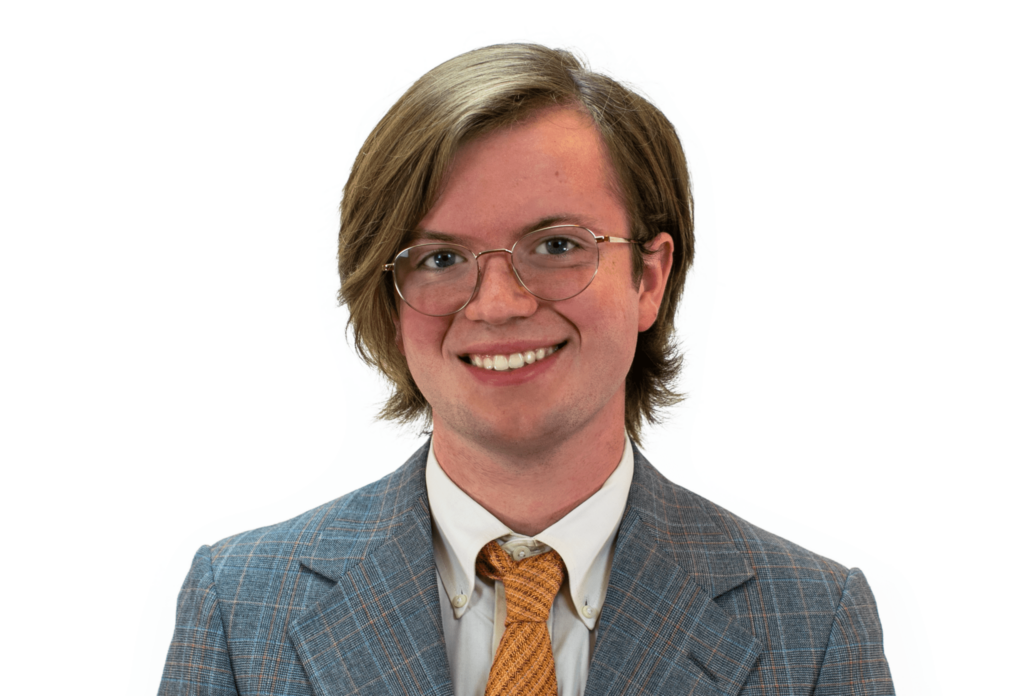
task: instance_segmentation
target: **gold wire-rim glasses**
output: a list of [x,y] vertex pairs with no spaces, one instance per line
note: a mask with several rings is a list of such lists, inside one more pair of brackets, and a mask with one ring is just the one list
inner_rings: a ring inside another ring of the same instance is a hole
[[423,311],[415,306],[405,297],[399,285],[398,274],[395,269],[400,257],[418,248],[429,246],[436,246],[445,242],[428,242],[407,247],[398,252],[391,262],[382,266],[382,272],[391,272],[393,285],[400,298],[412,309],[427,316],[449,316],[460,312],[472,302],[478,292],[483,274],[479,264],[479,257],[494,253],[508,253],[510,266],[520,286],[536,298],[552,302],[567,300],[580,294],[588,288],[597,274],[600,264],[600,248],[596,247],[597,252],[592,275],[579,290],[565,297],[559,298],[547,298],[531,290],[524,281],[514,262],[515,257],[514,252],[520,243],[541,233],[559,229],[570,228],[586,231],[593,237],[595,245],[603,243],[640,244],[641,241],[606,235],[598,235],[588,228],[581,225],[561,224],[533,230],[516,241],[511,249],[499,248],[485,250],[478,253],[461,244],[452,244],[471,253],[476,267],[476,281],[472,292],[464,303],[452,311],[435,314]]

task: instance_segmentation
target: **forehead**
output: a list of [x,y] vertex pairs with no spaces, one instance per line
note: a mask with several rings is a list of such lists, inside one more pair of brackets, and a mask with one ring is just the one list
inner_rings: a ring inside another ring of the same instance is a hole
[[574,109],[559,107],[538,111],[524,122],[483,135],[464,145],[457,155],[438,200],[416,228],[419,235],[443,235],[475,241],[508,239],[545,225],[567,223],[584,225],[599,233],[621,233],[626,216],[615,184],[615,178],[605,144],[592,121]]

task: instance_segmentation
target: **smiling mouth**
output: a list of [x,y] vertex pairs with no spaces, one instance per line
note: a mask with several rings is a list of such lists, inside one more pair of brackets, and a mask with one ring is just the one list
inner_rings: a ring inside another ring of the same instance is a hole
[[482,369],[500,371],[515,370],[545,359],[566,345],[567,341],[563,341],[562,343],[546,347],[503,355],[466,354],[458,358],[466,363]]

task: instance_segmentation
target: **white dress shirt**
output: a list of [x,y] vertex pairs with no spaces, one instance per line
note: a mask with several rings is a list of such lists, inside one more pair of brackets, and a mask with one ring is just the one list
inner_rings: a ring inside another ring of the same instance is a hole
[[556,597],[547,623],[552,642],[559,696],[583,696],[596,635],[596,627],[607,589],[616,538],[632,479],[634,462],[631,443],[627,435],[621,461],[599,490],[561,519],[532,538],[516,534],[454,484],[437,462],[431,442],[426,468],[426,485],[433,522],[433,545],[438,578],[444,636],[455,696],[480,696],[484,693],[490,668],[504,630],[506,610],[503,583],[476,576],[475,563],[479,550],[494,538],[517,559],[555,549],[565,563],[569,576]]

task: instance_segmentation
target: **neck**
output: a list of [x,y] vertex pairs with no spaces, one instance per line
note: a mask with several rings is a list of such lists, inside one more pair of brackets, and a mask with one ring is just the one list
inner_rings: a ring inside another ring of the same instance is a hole
[[528,536],[535,536],[563,517],[601,488],[620,462],[625,444],[623,415],[610,423],[592,422],[567,436],[563,433],[531,442],[483,442],[463,437],[435,417],[433,439],[434,453],[442,469],[456,485],[513,531]]

